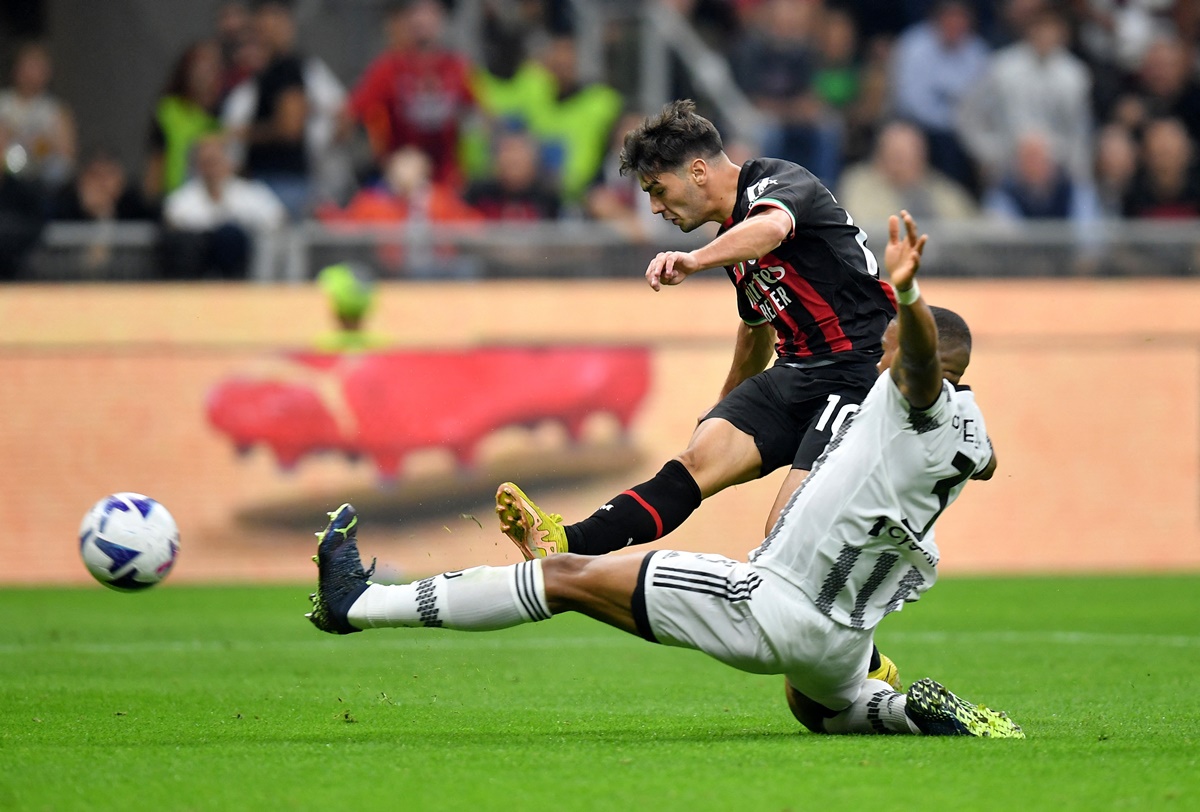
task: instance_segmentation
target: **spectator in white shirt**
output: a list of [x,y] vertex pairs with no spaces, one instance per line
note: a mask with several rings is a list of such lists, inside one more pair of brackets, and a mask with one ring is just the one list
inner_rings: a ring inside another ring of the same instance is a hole
[[886,224],[888,216],[895,211],[906,210],[925,221],[960,220],[977,216],[977,208],[972,197],[962,185],[930,166],[925,136],[917,126],[904,121],[895,121],[883,126],[871,161],[851,165],[842,176],[837,196],[847,211],[852,212],[856,222],[867,224]]
[[48,91],[53,69],[51,58],[45,46],[32,41],[24,45],[18,51],[13,69],[12,87],[0,90],[0,123],[7,127],[11,137],[8,149],[3,157],[9,171],[41,186],[47,191],[58,189],[70,179],[75,162],[77,133],[73,116],[64,103]]
[[188,278],[215,276],[223,278],[245,278],[254,251],[264,252],[274,235],[287,219],[286,210],[276,195],[262,182],[236,177],[225,137],[213,135],[198,140],[194,153],[195,177],[168,195],[164,204],[164,222],[169,230],[165,243],[167,271],[170,276]]
[[1086,65],[1066,48],[1070,31],[1065,19],[1052,9],[1043,9],[1030,23],[1021,41],[997,51],[985,77],[963,100],[959,112],[960,133],[968,149],[983,168],[986,185],[997,184],[1016,159],[1020,138],[1032,130],[1050,135],[1053,161],[1065,167],[1073,180],[1086,183],[1091,180],[1092,148],[1091,79]]

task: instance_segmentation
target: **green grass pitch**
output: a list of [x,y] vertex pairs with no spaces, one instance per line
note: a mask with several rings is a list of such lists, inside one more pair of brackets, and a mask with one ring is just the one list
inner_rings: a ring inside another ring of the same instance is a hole
[[304,621],[307,587],[197,588],[168,584],[142,594],[122,595],[101,589],[0,590],[0,809],[628,810],[634,810],[1196,809],[1200,782],[1200,577],[943,579],[921,603],[885,620],[877,639],[908,680],[932,675],[964,696],[1010,713],[1028,732],[1027,741],[817,736],[797,731],[782,698],[781,679],[741,674],[691,652],[657,646],[572,615],[499,633],[469,634],[437,630],[388,630],[338,638],[322,635]]

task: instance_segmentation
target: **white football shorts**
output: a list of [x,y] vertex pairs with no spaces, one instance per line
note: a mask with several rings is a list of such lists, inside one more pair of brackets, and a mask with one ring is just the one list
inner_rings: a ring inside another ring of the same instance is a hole
[[634,618],[640,635],[652,642],[699,650],[739,670],[760,674],[784,674],[795,689],[827,708],[840,711],[855,701],[868,672],[873,640],[873,629],[852,629],[835,622],[820,612],[805,594],[775,574],[718,555],[673,551],[655,551],[645,556],[632,600]]

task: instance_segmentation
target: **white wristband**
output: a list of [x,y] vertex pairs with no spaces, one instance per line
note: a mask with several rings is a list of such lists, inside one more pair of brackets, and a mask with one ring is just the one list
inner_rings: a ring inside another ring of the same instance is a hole
[[904,290],[896,289],[896,297],[899,304],[908,306],[913,304],[921,296],[918,282],[914,279],[911,284],[911,288]]

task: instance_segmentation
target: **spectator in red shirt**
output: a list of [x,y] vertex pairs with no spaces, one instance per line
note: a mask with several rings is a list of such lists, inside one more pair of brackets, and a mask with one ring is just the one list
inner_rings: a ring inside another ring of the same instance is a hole
[[343,131],[353,122],[361,124],[367,133],[377,160],[382,165],[384,158],[404,146],[416,146],[433,160],[435,180],[456,183],[459,179],[457,152],[460,123],[474,106],[474,99],[468,83],[469,67],[467,60],[442,44],[446,13],[439,0],[407,0],[390,9],[387,24],[389,49],[370,64],[353,91],[346,109]]
[[436,224],[471,222],[480,220],[480,214],[458,196],[452,187],[431,177],[432,167],[428,156],[415,147],[405,147],[388,156],[383,163],[383,174],[381,183],[360,190],[343,209],[327,208],[319,212],[319,219],[331,223],[391,223],[412,220],[424,221]]
[[403,223],[410,224],[397,240],[380,240],[376,248],[375,262],[390,275],[407,274],[417,276],[451,276],[463,270],[453,245],[418,238],[427,237],[425,226],[462,225],[481,221],[481,215],[459,197],[452,187],[431,178],[432,166],[430,158],[417,148],[409,146],[397,151],[384,160],[382,181],[357,193],[344,209],[328,208],[318,211],[319,219],[340,231]]

